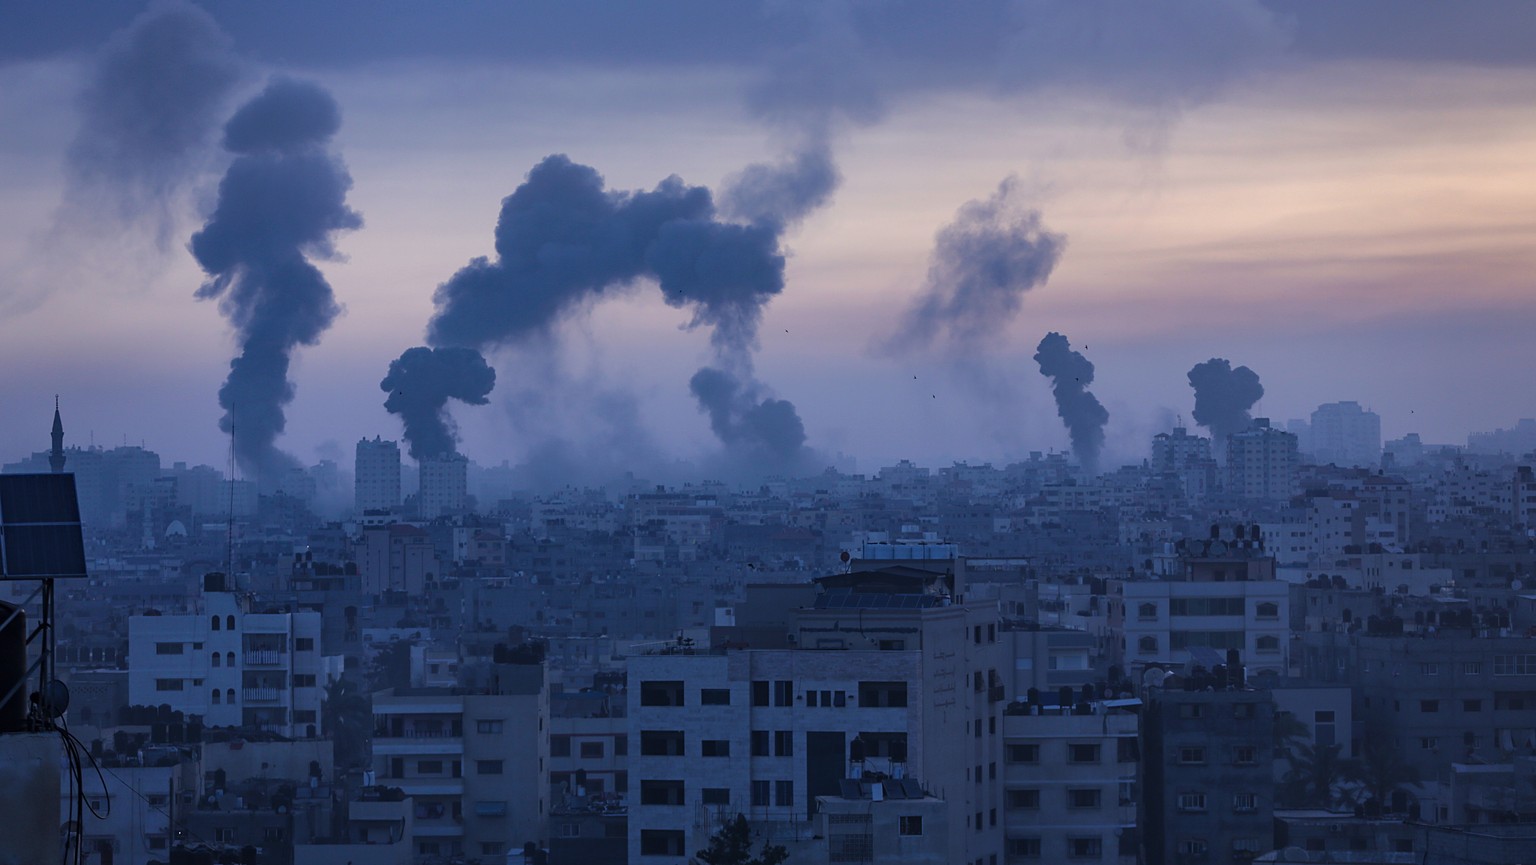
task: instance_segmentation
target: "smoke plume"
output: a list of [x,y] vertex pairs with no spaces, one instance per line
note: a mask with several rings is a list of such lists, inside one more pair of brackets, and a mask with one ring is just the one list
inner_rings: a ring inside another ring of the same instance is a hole
[[240,77],[240,65],[232,53],[227,37],[208,14],[187,2],[157,2],[114,37],[101,52],[80,99],[82,124],[67,153],[71,204],[77,213],[108,200],[117,219],[126,222],[153,219],[163,245],[169,237],[172,200],[201,166],[229,94]]
[[1195,393],[1194,421],[1210,430],[1217,453],[1225,452],[1222,444],[1227,436],[1247,428],[1251,420],[1250,409],[1265,394],[1258,375],[1246,366],[1233,368],[1228,360],[1223,358],[1213,358],[1193,367],[1188,374],[1188,380]]
[[954,221],[938,232],[924,289],[904,318],[897,334],[886,346],[891,352],[906,350],[912,343],[925,347],[942,338],[953,349],[994,340],[1018,312],[1025,292],[1047,281],[1065,246],[1065,237],[1043,228],[1039,211],[1021,206],[1018,179],[1010,176],[1000,184],[995,194],[985,201],[974,200],[961,207]]
[[710,419],[712,430],[727,449],[768,467],[792,465],[802,453],[806,438],[804,427],[793,405],[787,401],[765,397],[760,394],[761,387],[749,377],[740,377],[717,367],[704,367],[690,379],[690,390]]
[[225,413],[219,426],[233,435],[235,454],[243,469],[267,476],[293,463],[273,445],[285,425],[284,408],[295,395],[287,371],[295,348],[316,344],[340,311],[328,282],[308,258],[334,259],[333,233],[360,227],[363,220],[344,203],[352,181],[342,162],[325,147],[340,125],[340,111],[328,92],[311,83],[278,78],[236,112],[226,125],[223,147],[235,156],[220,184],[217,205],[203,228],[192,236],[190,250],[210,279],[195,293],[199,299],[219,298],[220,309],[235,329],[241,349],[218,396]]
[[474,349],[414,347],[408,350],[390,364],[389,371],[379,386],[389,394],[384,405],[388,411],[400,415],[412,458],[419,460],[456,454],[456,430],[445,409],[449,397],[473,405],[485,405],[495,382],[495,372]]
[[[533,167],[524,183],[504,200],[495,233],[496,259],[477,258],[439,287],[435,295],[436,312],[427,329],[430,345],[486,351],[549,336],[556,324],[612,292],[624,290],[643,278],[655,282],[667,304],[693,313],[688,327],[709,327],[713,351],[723,367],[748,371],[764,305],[783,289],[782,219],[765,217],[749,224],[719,220],[711,191],[670,177],[649,191],[608,191],[598,171],[554,154]],[[712,371],[731,380],[731,399],[703,403],[723,444],[755,449],[759,439],[747,432],[772,421],[798,430],[798,438],[776,431],[761,438],[777,447],[792,438],[797,448],[805,436],[789,402],[761,398],[762,387],[748,373]]]
[[1079,352],[1071,349],[1069,340],[1060,333],[1050,332],[1041,341],[1034,356],[1042,374],[1052,380],[1052,388],[1059,415],[1068,429],[1074,453],[1083,467],[1091,473],[1096,473],[1104,441],[1104,428],[1109,417],[1108,412],[1088,389],[1094,378],[1094,365]]

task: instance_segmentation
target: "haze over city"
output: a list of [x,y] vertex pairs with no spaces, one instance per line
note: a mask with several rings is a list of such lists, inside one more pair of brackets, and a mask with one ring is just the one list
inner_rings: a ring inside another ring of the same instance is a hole
[[[291,253],[307,256],[334,296],[284,322],[291,403],[275,395],[236,430],[267,424],[270,449],[304,462],[345,456],[357,438],[403,432],[378,383],[410,347],[474,348],[495,368],[493,389],[444,400],[462,452],[478,462],[653,471],[683,459],[704,475],[773,450],[758,425],[794,439],[803,426],[804,466],[872,469],[893,460],[1002,462],[1073,445],[1034,353],[1056,331],[1094,367],[1091,393],[1104,407],[1102,466],[1145,459],[1149,437],[1195,409],[1188,371],[1212,357],[1254,370],[1264,390],[1251,413],[1284,422],[1329,401],[1356,400],[1381,415],[1383,436],[1452,443],[1536,414],[1536,396],[1509,385],[1533,362],[1532,225],[1536,12],[1523,3],[1485,3],[1474,17],[1432,3],[1056,3],[756,5],[459,4],[372,12],[360,4],[212,4],[46,4],[11,8],[0,42],[0,304],[0,359],[8,408],[0,453],[37,450],[54,395],[63,394],[73,445],[142,443],[177,459],[221,465],[228,459],[219,389],[262,321],[239,279]],[[530,173],[560,163],[602,194],[653,191],[699,232],[568,279],[533,246],[534,270],[506,258],[521,240],[496,228],[502,200],[520,189],[533,225],[545,211]],[[334,172],[334,198],[285,252],[242,244],[238,191],[220,180],[272,155],[270,140],[242,145],[224,125],[276,81],[308,93],[334,113],[289,157]],[[481,300],[438,288],[474,276],[492,280]]]

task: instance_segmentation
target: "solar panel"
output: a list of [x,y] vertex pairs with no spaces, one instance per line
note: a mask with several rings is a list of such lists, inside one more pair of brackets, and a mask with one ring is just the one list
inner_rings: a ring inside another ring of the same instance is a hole
[[85,559],[78,504],[73,474],[16,474],[0,475],[0,579],[25,580],[51,578],[80,578],[86,576]]

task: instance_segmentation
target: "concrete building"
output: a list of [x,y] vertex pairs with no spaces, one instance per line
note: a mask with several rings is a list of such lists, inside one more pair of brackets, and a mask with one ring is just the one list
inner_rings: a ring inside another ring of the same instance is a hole
[[1140,824],[1144,829],[1144,852],[1148,865],[1174,865],[1178,863],[1246,863],[1272,848],[1274,779],[1270,756],[1273,748],[1274,706],[1267,691],[1231,688],[1213,678],[1192,677],[1182,680],[1197,691],[1177,687],[1148,687],[1142,732],[1144,778]]
[[1042,703],[1013,702],[1004,714],[1003,784],[1006,863],[1043,861],[1058,862],[1085,859],[1135,865],[1139,851],[1137,813],[1140,700],[1119,700],[1060,706],[1055,692],[1050,692]]
[[1153,437],[1149,467],[1154,476],[1172,479],[1184,501],[1193,504],[1201,502],[1216,486],[1217,466],[1213,457],[1210,438],[1188,434],[1186,427],[1175,426],[1171,433],[1159,433]]
[[1380,465],[1382,448],[1380,416],[1374,412],[1363,409],[1357,401],[1346,401],[1321,405],[1311,415],[1309,442],[1309,452],[1316,463],[1373,468]]
[[362,439],[356,445],[354,472],[354,502],[355,512],[360,515],[366,511],[398,510],[401,504],[401,463],[400,450],[397,442],[376,437],[372,440]]
[[1297,469],[1299,464],[1297,438],[1294,434],[1271,427],[1267,418],[1255,418],[1250,429],[1229,435],[1227,443],[1227,492],[1242,498],[1284,504],[1297,494]]
[[420,477],[416,503],[416,513],[419,518],[429,520],[447,514],[463,513],[468,505],[468,459],[455,454],[425,459],[419,462]]
[[374,694],[373,768],[379,784],[402,789],[413,801],[412,847],[417,857],[476,857],[497,861],[531,841],[541,845],[546,837],[549,704],[543,665],[539,664],[496,664],[489,675],[490,686],[476,689],[442,688],[389,689]]
[[995,605],[958,603],[964,578],[899,564],[877,570],[822,578],[814,607],[798,611],[791,629],[796,649],[693,654],[684,646],[631,658],[629,672],[630,760],[630,863],[684,862],[726,820],[742,812],[772,843],[799,843],[816,833],[819,798],[840,795],[851,764],[862,758],[864,769],[922,779],[926,790],[942,800],[948,835],[943,862],[987,862],[1003,853],[999,775],[1001,709],[1006,697]]
[[169,705],[172,710],[202,717],[205,726],[269,730],[292,738],[313,738],[323,735],[320,711],[324,682],[320,637],[321,614],[311,610],[265,609],[253,604],[251,596],[226,590],[223,574],[209,574],[195,605],[196,612],[182,615],[137,615],[129,618],[128,692],[130,705]]

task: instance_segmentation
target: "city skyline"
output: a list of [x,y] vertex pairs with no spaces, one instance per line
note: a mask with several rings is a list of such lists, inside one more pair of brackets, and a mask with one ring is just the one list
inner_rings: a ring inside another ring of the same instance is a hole
[[[16,131],[0,164],[0,310],[8,412],[0,443],[11,459],[44,447],[48,402],[61,393],[69,445],[140,443],[190,463],[225,464],[218,391],[237,347],[216,305],[192,298],[205,279],[187,245],[210,217],[229,160],[217,130],[275,74],[316,83],[334,98],[342,117],[331,146],[352,176],[347,202],[363,223],[333,239],[338,257],[316,262],[344,311],[313,345],[297,347],[288,377],[296,390],[276,445],[307,464],[322,456],[346,462],[358,438],[401,438],[378,384],[396,355],[424,342],[435,290],[477,256],[490,255],[499,202],[551,153],[594,167],[611,190],[649,190],[673,174],[722,196],[744,170],[820,149],[842,182],[782,228],[783,288],[763,303],[750,360],[763,397],[791,401],[822,464],[850,456],[862,472],[904,457],[923,463],[1010,461],[1036,450],[1068,450],[1070,441],[1031,354],[1047,332],[1062,332],[1096,368],[1093,392],[1107,409],[1103,468],[1144,457],[1150,437],[1194,410],[1186,372],[1213,356],[1253,368],[1265,388],[1252,413],[1282,424],[1323,404],[1352,399],[1381,414],[1383,440],[1414,432],[1447,444],[1536,415],[1536,399],[1506,387],[1536,350],[1518,338],[1533,320],[1531,209],[1536,173],[1525,163],[1536,129],[1527,109],[1536,79],[1530,10],[1494,3],[1475,21],[1419,5],[1393,8],[1368,2],[1320,12],[1299,4],[1167,4],[1141,21],[1121,6],[981,5],[964,14],[911,4],[882,17],[858,5],[805,18],[751,7],[728,14],[681,2],[630,22],[594,3],[587,14],[469,5],[442,21],[377,20],[344,39],[359,10],[284,8],[285,28],[226,3],[202,4],[229,44],[201,43],[230,81],[207,102],[173,160],[113,167],[112,118],[89,94],[137,15],[190,15],[184,5],[126,6],[88,17],[74,4],[27,12],[0,45],[0,119]],[[646,278],[556,318],[543,337],[485,350],[498,378],[488,406],[453,405],[464,453],[481,464],[602,457],[638,467],[708,461],[723,448],[689,391],[690,375],[714,360],[709,327],[687,328],[694,312],[660,303]],[[1016,283],[989,315],[934,331],[904,325],[931,290],[952,301],[953,275],[934,260],[937,239],[969,203],[997,201],[1064,239],[1043,279]]]

